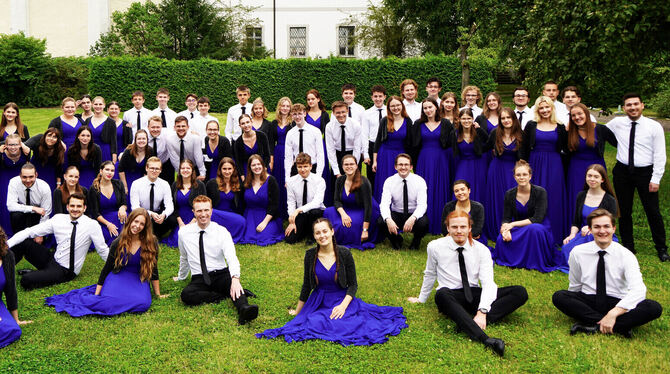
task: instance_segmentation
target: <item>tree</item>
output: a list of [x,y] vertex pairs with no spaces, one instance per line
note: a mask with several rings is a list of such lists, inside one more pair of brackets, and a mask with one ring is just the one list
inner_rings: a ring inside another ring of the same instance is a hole
[[0,34],[0,77],[0,102],[5,103],[11,101],[16,102],[21,105],[30,105],[32,94],[39,90],[41,83],[51,70],[50,57],[46,52],[46,40],[32,37],[26,37],[24,33],[7,35]]
[[409,57],[417,54],[421,49],[415,38],[415,31],[412,23],[406,22],[395,13],[385,6],[377,6],[369,4],[366,12],[359,16],[350,16],[350,22],[356,25],[356,30],[355,41],[362,49],[367,51],[371,54],[380,55],[384,57]]

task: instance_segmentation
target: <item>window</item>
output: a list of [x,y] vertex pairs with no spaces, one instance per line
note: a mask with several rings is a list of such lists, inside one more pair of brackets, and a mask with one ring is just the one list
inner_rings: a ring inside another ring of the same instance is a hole
[[354,36],[355,26],[339,26],[338,31],[338,40],[339,56],[355,56],[355,45]]
[[246,40],[247,46],[253,48],[262,47],[262,27],[256,27],[248,26],[246,29]]
[[307,45],[307,27],[289,27],[289,57],[306,57]]

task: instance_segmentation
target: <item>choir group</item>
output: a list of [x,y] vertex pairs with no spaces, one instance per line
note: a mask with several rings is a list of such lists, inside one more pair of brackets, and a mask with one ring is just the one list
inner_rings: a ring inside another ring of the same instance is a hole
[[[383,85],[371,87],[372,108],[366,109],[355,102],[356,86],[342,85],[342,100],[331,103],[331,118],[317,89],[306,92],[306,106],[283,96],[276,105],[276,119],[270,122],[265,104],[259,97],[250,103],[250,88],[241,85],[236,92],[239,103],[229,108],[222,137],[219,121],[209,114],[209,98],[186,95],[186,110],[177,113],[168,107],[169,91],[162,88],[157,91],[158,109],[145,109],[142,91],[132,93],[133,107],[121,115],[120,105],[100,97],[64,98],[61,115],[53,119],[44,133],[31,137],[15,103],[5,105],[0,126],[0,199],[8,207],[0,213],[1,290],[5,292],[7,307],[0,303],[0,348],[20,337],[14,265],[24,258],[38,270],[19,269],[21,287],[29,289],[70,281],[81,271],[87,253],[93,246],[106,262],[97,284],[46,298],[46,304],[74,316],[146,312],[151,303],[150,283],[159,298],[157,255],[159,242],[180,249],[180,268],[175,280],[192,279],[180,295],[184,304],[194,305],[232,298],[242,325],[258,317],[258,306],[247,302],[255,294],[241,286],[235,242],[265,246],[280,242],[317,244],[305,254],[303,285],[293,319],[283,327],[264,331],[256,336],[289,340],[322,339],[357,345],[381,344],[407,326],[402,308],[371,305],[356,298],[356,272],[350,248],[366,250],[387,239],[395,250],[406,247],[402,233],[411,234],[410,249],[418,249],[425,234],[443,234],[427,245],[427,261],[420,296],[409,301],[425,303],[437,279],[436,305],[469,336],[502,356],[505,342],[487,336],[483,330],[523,305],[529,297],[522,286],[497,287],[493,280],[493,265],[569,273],[570,289],[554,294],[555,307],[578,321],[570,331],[630,334],[631,329],[661,316],[661,306],[646,297],[633,242],[632,205],[635,189],[641,199],[660,261],[669,261],[657,190],[665,168],[665,140],[661,124],[642,115],[643,103],[639,94],[626,94],[623,99],[624,116],[598,126],[575,86],[564,87],[560,103],[558,86],[549,80],[531,108],[528,88],[518,87],[513,93],[515,108],[506,108],[496,91],[483,96],[476,86],[466,86],[461,93],[462,108],[453,92],[440,95],[441,81],[432,77],[426,84],[427,98],[417,102],[418,83],[408,78],[400,85],[401,96],[388,96]],[[606,142],[618,148],[612,189],[603,157]],[[615,217],[619,217],[620,240],[614,235]]]

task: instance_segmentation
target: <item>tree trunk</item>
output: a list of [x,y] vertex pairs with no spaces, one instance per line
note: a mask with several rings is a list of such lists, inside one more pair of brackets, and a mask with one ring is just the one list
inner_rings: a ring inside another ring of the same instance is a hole
[[469,43],[461,43],[460,48],[459,54],[459,58],[461,63],[462,73],[462,80],[461,91],[465,86],[469,85],[470,75],[470,67],[469,62],[467,58],[467,50],[469,46]]

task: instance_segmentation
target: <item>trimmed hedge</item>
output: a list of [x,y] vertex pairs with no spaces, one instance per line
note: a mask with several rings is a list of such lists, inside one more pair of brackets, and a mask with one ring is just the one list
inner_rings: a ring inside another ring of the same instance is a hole
[[[423,58],[400,59],[396,58],[360,60],[339,58],[332,58],[315,60],[305,59],[238,61],[220,61],[205,59],[190,61],[168,60],[150,57],[137,58],[129,57],[92,58],[89,62],[88,92],[93,96],[98,95],[105,97],[107,101],[116,100],[126,109],[132,107],[131,100],[132,91],[142,90],[145,94],[147,108],[157,107],[154,93],[161,87],[169,88],[171,95],[171,107],[178,112],[185,108],[183,100],[188,92],[209,97],[213,112],[225,112],[231,106],[237,103],[235,92],[236,86],[245,85],[251,87],[252,99],[262,97],[270,111],[274,111],[279,97],[288,96],[294,101],[305,103],[305,93],[312,88],[318,89],[328,108],[334,100],[341,100],[341,86],[345,83],[354,83],[358,89],[357,102],[366,107],[372,106],[369,89],[374,85],[381,84],[387,88],[388,94],[398,95],[400,82],[406,78],[413,78],[419,84],[419,98],[425,97],[425,82],[432,76],[438,76],[443,82],[443,92],[453,91],[460,95],[461,79],[460,61],[455,57],[441,56],[427,56]],[[483,92],[493,91],[496,86],[494,79],[495,65],[485,59],[474,59],[470,61],[471,71],[471,83],[481,88]]]

